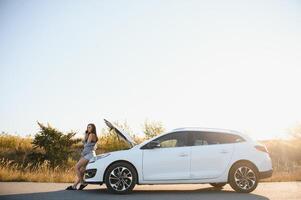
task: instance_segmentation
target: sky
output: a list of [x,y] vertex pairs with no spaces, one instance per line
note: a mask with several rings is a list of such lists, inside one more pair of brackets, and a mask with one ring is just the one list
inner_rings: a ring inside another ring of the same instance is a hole
[[191,0],[179,1],[174,0],[100,1],[37,1],[0,0],[0,131],[24,136],[38,132],[37,121],[51,125],[62,131],[74,130],[81,136],[89,122],[95,123],[98,129],[104,128],[103,118],[114,121],[127,122],[135,134],[142,134],[142,125],[145,120],[162,122],[167,130],[182,127],[203,127],[233,129],[244,132],[256,139],[268,139],[285,137],[291,128],[301,123],[301,96],[300,92],[301,80],[301,3],[297,1],[260,0],[244,1],[195,1]]

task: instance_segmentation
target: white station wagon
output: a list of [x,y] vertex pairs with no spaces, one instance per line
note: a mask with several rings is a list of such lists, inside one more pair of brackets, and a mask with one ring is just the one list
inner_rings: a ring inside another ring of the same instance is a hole
[[131,192],[136,184],[193,184],[208,183],[215,187],[221,188],[228,183],[237,192],[249,193],[256,188],[260,179],[272,176],[272,163],[266,147],[252,140],[247,136],[236,131],[219,129],[197,128],[180,128],[157,136],[137,145],[129,135],[113,124],[105,120],[109,128],[117,133],[119,137],[128,143],[131,148],[126,150],[112,152],[99,155],[87,165],[85,173],[85,182],[89,184],[106,184],[108,190],[113,193],[122,194]]

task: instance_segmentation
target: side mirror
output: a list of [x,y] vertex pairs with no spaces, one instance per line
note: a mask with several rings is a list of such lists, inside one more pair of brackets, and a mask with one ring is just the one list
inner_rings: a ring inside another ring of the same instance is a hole
[[148,147],[149,149],[160,148],[161,146],[159,142],[157,141],[152,141],[148,143]]

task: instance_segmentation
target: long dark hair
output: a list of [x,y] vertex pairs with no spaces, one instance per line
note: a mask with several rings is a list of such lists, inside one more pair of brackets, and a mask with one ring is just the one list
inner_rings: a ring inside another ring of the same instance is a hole
[[86,133],[85,137],[85,141],[87,141],[88,137],[88,126],[90,125],[92,128],[91,133],[94,133],[96,137],[96,143],[98,140],[97,133],[95,124],[91,123],[90,122],[87,126],[87,128],[85,132]]

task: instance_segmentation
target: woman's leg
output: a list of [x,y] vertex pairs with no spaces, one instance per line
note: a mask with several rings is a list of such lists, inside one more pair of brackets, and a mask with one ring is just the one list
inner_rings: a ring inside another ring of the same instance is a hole
[[83,179],[86,168],[87,165],[83,166],[82,166],[80,170],[82,179],[81,180],[81,184],[83,184]]
[[77,175],[77,179],[73,185],[74,188],[76,188],[78,184],[83,182],[83,179],[84,171],[82,170],[83,166],[85,168],[89,161],[90,160],[84,159],[86,158],[81,157],[79,161],[77,163],[75,167],[76,175]]

